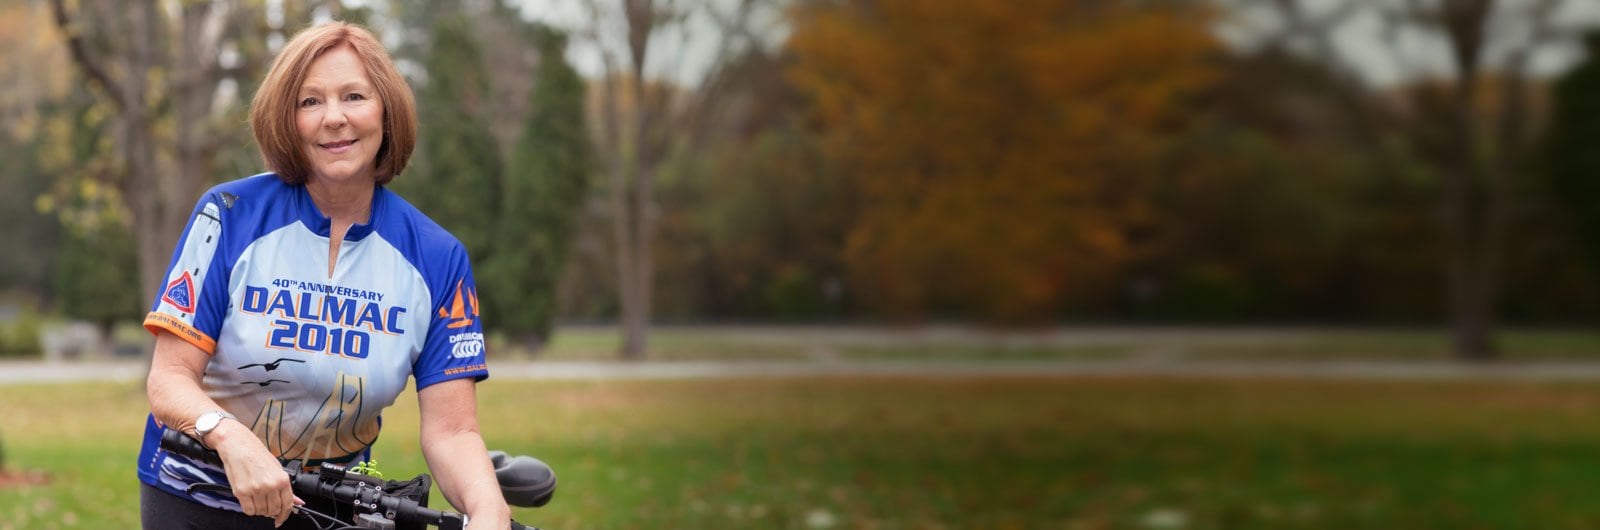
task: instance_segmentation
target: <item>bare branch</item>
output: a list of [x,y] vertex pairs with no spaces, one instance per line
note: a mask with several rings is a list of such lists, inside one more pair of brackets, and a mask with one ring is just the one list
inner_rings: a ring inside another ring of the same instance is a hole
[[113,103],[120,109],[129,107],[130,103],[122,86],[110,77],[97,58],[90,53],[82,35],[81,29],[67,12],[64,0],[50,0],[56,24],[66,38],[68,47],[75,64],[94,82],[100,84],[103,90],[108,93]]
[[1379,7],[1376,12],[1380,26],[1380,40],[1386,45],[1387,57],[1402,72],[1423,72],[1429,69],[1425,61],[1405,52],[1402,40],[1406,34],[1415,34],[1415,29],[1408,22],[1416,19],[1419,6],[1412,2],[1406,5]]
[[1538,49],[1565,36],[1554,29],[1555,13],[1562,0],[1541,0],[1529,10],[1529,18],[1532,22],[1527,40],[1509,55],[1502,78],[1499,137],[1511,156],[1507,160],[1526,155],[1532,149],[1535,142],[1534,135],[1529,134],[1531,113],[1528,94],[1532,91],[1530,70],[1533,56]]
[[1339,77],[1347,80],[1359,79],[1358,69],[1345,57],[1339,53],[1332,40],[1333,29],[1342,24],[1355,14],[1362,4],[1355,2],[1348,2],[1321,16],[1314,17],[1307,13],[1300,0],[1272,0],[1285,25],[1280,34],[1268,38],[1265,46],[1281,48],[1287,46],[1288,40],[1305,39],[1312,48],[1311,52],[1320,60],[1329,66],[1331,71]]
[[708,135],[706,124],[714,120],[714,116],[712,102],[720,99],[726,83],[726,77],[722,73],[731,56],[735,41],[739,37],[749,38],[748,23],[754,4],[754,0],[741,0],[733,14],[728,17],[720,17],[712,12],[711,16],[720,26],[721,36],[713,65],[708,71],[697,90],[691,107],[693,111],[686,116],[686,125],[685,129],[688,133],[688,148],[697,151],[706,140]]

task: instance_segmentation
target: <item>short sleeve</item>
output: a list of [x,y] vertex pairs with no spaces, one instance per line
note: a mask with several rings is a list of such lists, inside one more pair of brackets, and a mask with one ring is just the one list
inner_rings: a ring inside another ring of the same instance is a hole
[[450,255],[451,263],[442,281],[432,286],[439,291],[432,297],[434,305],[424,346],[413,367],[413,372],[418,390],[437,383],[455,379],[470,377],[481,381],[489,376],[485,359],[485,344],[479,312],[479,302],[474,278],[464,250],[457,247]]
[[207,193],[198,203],[180,239],[150,312],[144,320],[144,326],[153,334],[165,330],[211,354],[215,353],[217,336],[228,305],[227,292],[227,270],[218,264],[217,253],[223,234],[223,209],[218,206],[214,193]]

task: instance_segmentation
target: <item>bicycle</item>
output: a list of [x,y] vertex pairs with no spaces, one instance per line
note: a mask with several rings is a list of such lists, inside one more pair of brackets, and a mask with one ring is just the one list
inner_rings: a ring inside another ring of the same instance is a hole
[[[393,530],[400,523],[412,523],[436,527],[440,530],[463,530],[468,520],[464,514],[430,509],[410,495],[384,492],[385,481],[335,464],[322,464],[317,471],[304,471],[299,461],[290,461],[283,467],[289,476],[294,493],[302,498],[319,498],[354,507],[356,516],[353,524],[345,523],[332,516],[301,506],[294,507],[295,513],[311,518],[322,530],[376,529]],[[556,486],[554,471],[541,461],[527,456],[510,456],[494,450],[491,455],[502,490],[508,504],[515,506],[538,507],[545,505],[553,496]],[[163,433],[161,449],[222,467],[220,456],[187,434],[174,430]],[[228,485],[204,483],[190,486],[190,491],[232,493]],[[432,482],[424,473],[410,482],[423,484],[420,498],[426,500]],[[512,520],[511,530],[540,530]]]

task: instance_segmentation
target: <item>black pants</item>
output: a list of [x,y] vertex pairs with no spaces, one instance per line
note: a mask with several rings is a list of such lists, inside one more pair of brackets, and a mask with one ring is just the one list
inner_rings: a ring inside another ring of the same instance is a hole
[[[141,482],[140,499],[142,529],[147,530],[273,530],[272,519],[264,517],[248,516],[242,513],[209,507],[174,495],[155,487]],[[333,515],[348,524],[353,518],[351,510],[321,499],[306,499],[307,506],[321,513]],[[318,530],[318,526],[306,515],[292,515],[279,530]]]

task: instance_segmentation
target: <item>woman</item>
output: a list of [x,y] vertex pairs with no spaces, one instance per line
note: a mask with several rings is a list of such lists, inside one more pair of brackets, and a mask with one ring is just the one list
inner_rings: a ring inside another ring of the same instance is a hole
[[[415,142],[416,118],[411,93],[381,44],[362,27],[337,22],[312,27],[296,35],[277,57],[253,101],[249,122],[270,172],[219,185],[201,197],[145,325],[157,338],[147,389],[151,412],[140,457],[141,506],[144,528],[256,528],[310,526],[306,517],[289,518],[296,503],[282,466],[288,461],[354,463],[364,460],[379,432],[379,413],[415,378],[421,414],[421,444],[432,473],[449,502],[470,517],[469,530],[507,529],[510,513],[499,491],[476,420],[475,383],[487,376],[474,280],[464,247],[448,233],[384,186],[405,168]],[[220,469],[158,450],[165,429],[185,431],[219,453],[225,465]],[[194,482],[228,483],[234,497],[184,491]]]

